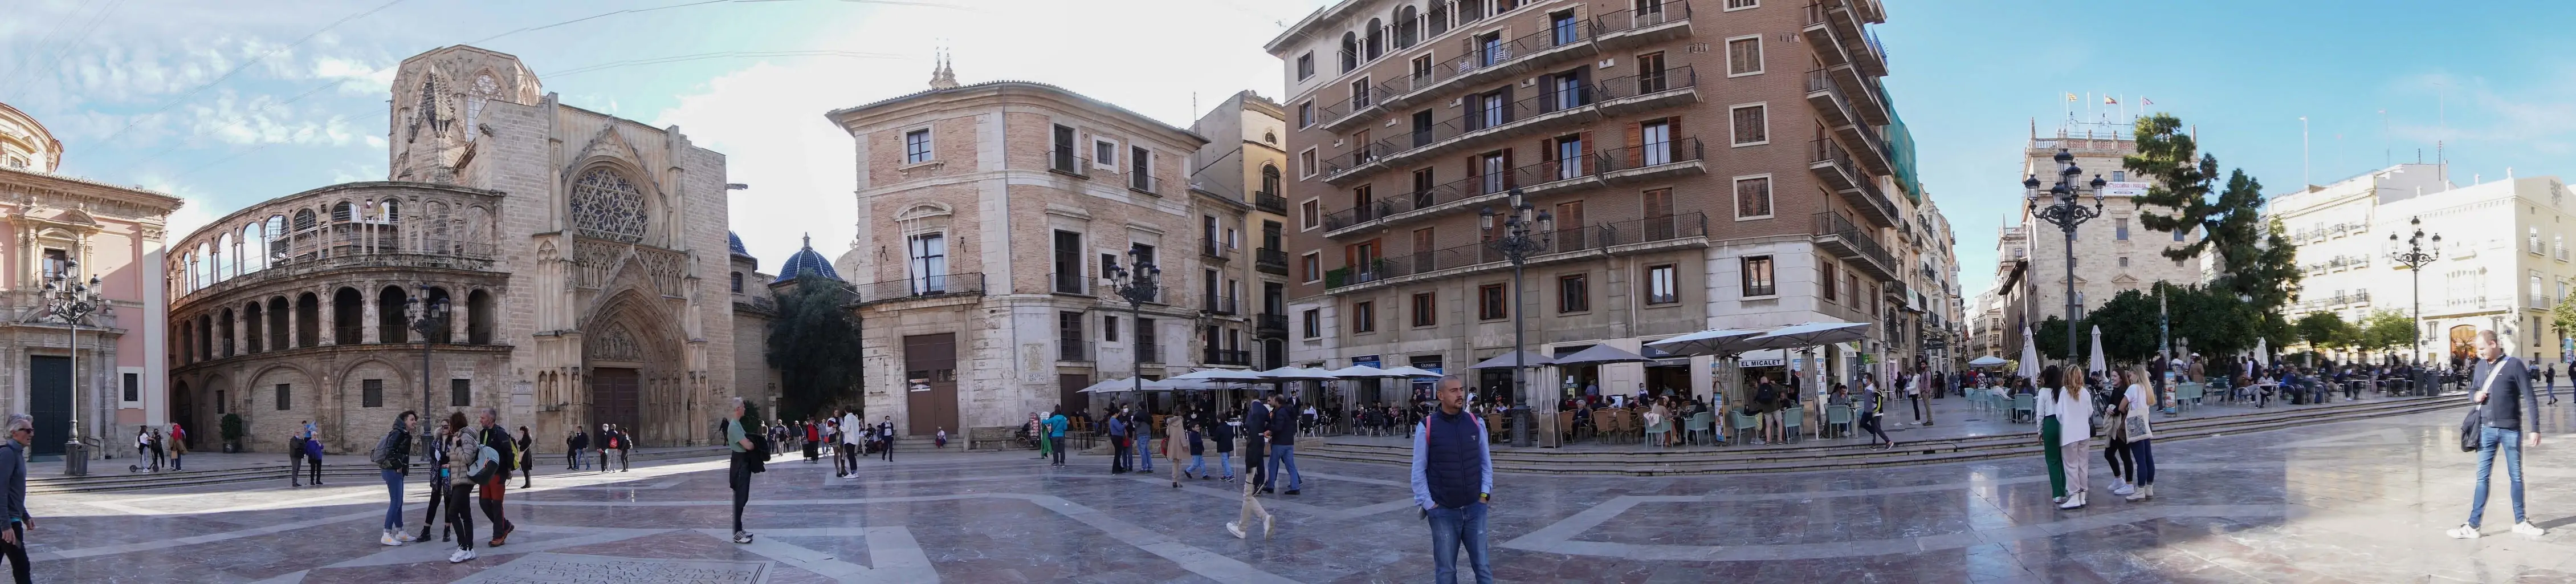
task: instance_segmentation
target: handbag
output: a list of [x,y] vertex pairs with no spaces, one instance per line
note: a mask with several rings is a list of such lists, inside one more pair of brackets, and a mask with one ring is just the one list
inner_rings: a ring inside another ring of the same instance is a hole
[[[2460,446],[2463,452],[2477,452],[2481,446],[2484,422],[2483,413],[2483,403],[2472,405],[2461,424]],[[2497,377],[2501,376],[2492,371],[2485,383],[2481,384],[2480,391],[2490,391]],[[2501,361],[2495,368],[2500,369]],[[2490,393],[2490,399],[2494,396]]]

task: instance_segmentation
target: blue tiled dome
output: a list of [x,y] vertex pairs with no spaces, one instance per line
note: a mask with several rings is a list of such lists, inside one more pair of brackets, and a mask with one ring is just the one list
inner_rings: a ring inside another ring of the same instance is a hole
[[804,246],[781,265],[778,276],[773,283],[781,283],[792,282],[800,276],[809,272],[834,281],[843,281],[827,259],[812,249],[809,235],[804,238]]
[[736,233],[728,231],[728,236],[730,252],[733,255],[751,257],[743,242]]

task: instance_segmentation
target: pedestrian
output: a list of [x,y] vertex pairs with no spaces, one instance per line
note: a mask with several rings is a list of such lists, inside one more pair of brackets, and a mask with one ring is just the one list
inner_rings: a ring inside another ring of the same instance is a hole
[[[2556,364],[2545,365],[2544,374],[2547,383],[2541,392],[2549,395],[2549,399],[2548,403],[2552,405],[2557,404],[2559,400],[2555,394],[2555,390]],[[2576,370],[2571,370],[2571,374],[2576,374]],[[176,428],[174,424],[174,434]]]
[[1910,402],[1915,424],[1920,425],[1925,421],[1924,400],[1920,390],[1921,386],[1921,374],[1900,373],[1898,383],[1904,395]]
[[[459,548],[448,558],[452,564],[475,559],[472,508],[463,503],[472,496],[475,487],[498,472],[499,460],[498,453],[480,443],[477,433],[466,427],[450,434],[448,450],[449,468],[447,520],[456,537]],[[458,411],[450,420],[462,422],[462,414]]]
[[1267,435],[1272,417],[1285,414],[1272,412],[1268,407],[1265,397],[1247,401],[1239,432],[1243,439],[1246,458],[1243,476],[1246,481],[1263,488],[1268,488],[1268,477],[1263,460],[1267,453]]
[[32,518],[26,506],[26,448],[33,437],[32,418],[29,414],[10,414],[6,420],[8,440],[0,444],[0,476],[0,517],[8,518],[9,524],[7,531],[0,531],[0,556],[4,556],[10,564],[14,581],[19,584],[31,583],[31,565],[27,552],[26,529],[32,527]]
[[2064,503],[2068,499],[2061,451],[2058,447],[2062,428],[2057,416],[2056,399],[2057,389],[2063,382],[2061,369],[2055,365],[2050,365],[2042,369],[2033,394],[2044,463],[2050,481],[2053,504]]
[[2060,431],[2057,442],[2051,446],[2058,450],[2066,481],[2067,499],[2059,504],[2060,509],[2078,509],[2087,505],[2086,495],[2089,485],[2087,451],[2087,442],[2091,435],[2090,420],[2093,410],[2091,395],[2082,383],[2068,383],[2061,379],[2054,399]]
[[587,450],[589,439],[586,432],[577,427],[569,432],[567,439],[567,470],[580,470],[583,461],[582,456],[583,451]]
[[409,469],[409,457],[411,450],[410,429],[416,418],[415,411],[407,410],[398,415],[389,432],[381,438],[370,454],[373,463],[378,467],[389,492],[389,501],[380,537],[380,544],[387,546],[398,546],[411,541],[418,541],[405,530],[401,515],[403,504],[404,485]]
[[182,463],[184,455],[188,448],[186,435],[181,425],[175,422],[170,425],[169,435],[170,453],[170,464],[172,471],[185,470]]
[[935,449],[943,449],[948,440],[948,435],[943,426],[938,426],[935,435]]
[[447,420],[442,422],[431,442],[422,446],[430,455],[428,463],[433,472],[429,497],[419,540],[426,540],[433,525],[443,525],[439,535],[441,543],[448,541],[452,534],[452,525],[443,523],[440,508],[441,502],[447,502],[450,507],[460,506],[459,502],[449,500],[450,487],[454,478],[449,470],[450,466],[449,454],[456,429],[462,427],[464,420],[462,412],[452,412]]
[[1131,440],[1135,445],[1133,449],[1138,455],[1137,471],[1149,473],[1153,471],[1152,462],[1156,453],[1152,443],[1155,427],[1150,409],[1139,409],[1131,414],[1130,426],[1131,432]]
[[[136,440],[134,444],[138,458],[151,455],[150,435],[147,427],[138,426]],[[152,457],[149,466],[150,470],[157,471],[159,465],[158,457]]]
[[511,476],[510,467],[517,459],[512,451],[513,441],[507,429],[497,424],[497,411],[490,406],[478,409],[477,442],[493,453],[497,465],[488,475],[480,480],[480,498],[478,502],[484,515],[492,524],[492,537],[487,545],[501,548],[515,529],[515,524],[505,517],[504,504],[507,482]]
[[323,447],[308,427],[306,434],[302,440],[304,456],[310,476],[309,482],[315,486],[322,486],[321,474]]
[[619,472],[631,472],[631,462],[630,458],[631,452],[635,447],[635,442],[631,434],[623,425],[615,427],[618,464]]
[[1203,480],[1210,478],[1205,472],[1204,456],[1204,425],[1193,413],[1182,429],[1190,457],[1190,464],[1182,471],[1182,475]]
[[533,445],[529,430],[526,426],[519,426],[518,431],[518,436],[513,445],[517,450],[519,464],[515,465],[520,472],[523,483],[522,488],[532,488],[533,470]]
[[1233,420],[1220,419],[1204,425],[1215,444],[1215,449],[1220,458],[1218,468],[1223,482],[1232,482],[1235,478],[1231,459],[1237,434]]
[[1069,422],[1063,412],[1063,407],[1059,403],[1046,422],[1046,442],[1050,449],[1051,467],[1066,467],[1064,437]]
[[1451,584],[1458,582],[1457,550],[1465,547],[1469,565],[1477,584],[1491,584],[1494,580],[1488,555],[1487,518],[1492,482],[1492,468],[1486,430],[1480,418],[1464,413],[1464,376],[1452,374],[1440,379],[1436,391],[1441,406],[1423,421],[1414,439],[1410,468],[1412,498],[1430,527],[1434,548],[1434,583]]
[[2134,485],[2137,480],[2134,455],[2128,447],[2126,419],[2128,399],[2126,394],[2142,380],[2125,370],[2115,371],[2116,379],[2106,391],[2113,403],[2104,419],[2108,427],[2103,431],[2106,442],[2104,455],[2114,479],[2110,493],[2115,496],[2126,496],[2134,493]]
[[821,425],[809,419],[800,425],[804,436],[802,447],[806,461],[810,464],[818,463],[820,457]]
[[290,459],[288,467],[291,487],[298,487],[302,486],[303,461],[305,450],[304,438],[291,432],[286,444]]
[[[2127,501],[2139,501],[2152,498],[2156,472],[2151,447],[2153,435],[2149,414],[2156,408],[2157,397],[2164,392],[2132,385],[2124,398],[2121,421],[2130,454],[2136,466],[2131,480],[2135,487],[2134,492],[2125,493]],[[2134,375],[2142,371],[2134,364],[2129,371]]]
[[[1300,495],[1302,483],[1302,475],[1296,468],[1293,449],[1297,434],[1299,418],[1290,416],[1274,415],[1270,427],[1268,469],[1267,473],[1271,484],[1264,492],[1273,492],[1283,477],[1287,484],[1286,495]],[[1273,408],[1289,408],[1287,398],[1283,395],[1273,395]],[[1285,475],[1280,474],[1281,467],[1285,468]]]
[[615,445],[615,433],[611,431],[611,424],[601,423],[599,432],[594,441],[599,461],[599,472],[610,472],[612,468],[609,461],[610,454]]
[[2477,389],[2472,398],[2479,405],[2478,466],[2468,522],[2448,532],[2453,538],[2470,539],[2482,536],[2479,531],[2488,497],[2492,468],[2499,449],[2504,453],[2509,494],[2515,517],[2513,532],[2532,537],[2545,536],[2546,530],[2529,523],[2525,507],[2521,449],[2538,447],[2541,440],[2538,424],[2539,404],[2536,394],[2521,373],[2528,366],[2518,358],[2503,354],[2498,338],[2492,330],[2478,331],[2477,348],[2485,360],[2475,372]]
[[[1179,480],[1184,473],[1184,468],[1181,462],[1182,458],[1181,449],[1171,448],[1167,445],[1163,449],[1167,460],[1172,488],[1180,488]],[[1182,415],[1176,414],[1166,416],[1164,437],[1168,440],[1186,434],[1186,421]]]
[[1874,449],[1892,449],[1896,444],[1883,430],[1883,417],[1884,397],[1880,395],[1873,376],[1864,373],[1863,381],[1864,385],[1859,404],[1859,427],[1872,434],[1871,443]]
[[871,432],[865,427],[855,411],[845,410],[838,429],[841,434],[841,445],[838,449],[838,453],[846,462],[847,478],[855,478],[857,473],[857,461],[861,455],[862,446],[870,437]]
[[1127,440],[1129,433],[1125,415],[1113,414],[1108,418],[1109,434],[1113,446],[1111,474],[1124,474],[1127,470],[1128,451],[1129,447]]
[[739,544],[753,543],[753,535],[745,530],[742,521],[743,511],[749,500],[751,475],[755,472],[755,444],[746,435],[741,419],[745,412],[744,400],[739,397],[731,398],[731,417],[725,423],[726,436],[731,452],[729,475],[729,486],[733,492],[732,506],[733,532],[732,542]]

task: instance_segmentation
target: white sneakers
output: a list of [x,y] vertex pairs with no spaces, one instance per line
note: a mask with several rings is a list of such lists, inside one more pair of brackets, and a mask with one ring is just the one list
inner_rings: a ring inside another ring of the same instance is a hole
[[460,563],[477,558],[476,552],[469,549],[459,549],[450,556],[448,561],[452,563]]
[[1239,539],[1244,539],[1248,536],[1239,525],[1234,522],[1226,522],[1225,527],[1230,534]]
[[[2477,528],[2464,524],[2444,533],[2455,539],[2476,539],[2482,536]],[[2547,530],[2525,521],[2516,524],[2510,529],[2514,533],[2531,537],[2538,537],[2546,534]]]
[[2476,539],[2481,537],[2481,533],[2474,527],[2464,524],[2446,532],[2446,534],[2455,539]]
[[396,536],[393,530],[385,530],[380,535],[380,544],[387,546],[397,546],[402,545],[403,541]]
[[1273,525],[1273,516],[1264,514],[1263,519],[1263,532],[1266,538],[1272,536],[1274,532]]
[[2546,530],[2530,523],[2526,521],[2514,525],[2512,529],[2515,533],[2528,536],[2538,537],[2546,534]]
[[2127,495],[2125,501],[2135,502],[2144,500],[2152,497],[2152,485],[2147,485],[2134,488],[2134,492]]
[[735,531],[732,541],[737,544],[748,544],[754,542],[754,537],[751,533],[744,531]]
[[2085,507],[2086,493],[2082,491],[2078,491],[2068,496],[2065,501],[2059,504],[2058,508],[2062,510],[2071,510]]
[[407,530],[399,529],[393,530],[398,542],[414,542],[419,541],[419,537],[414,535]]
[[2127,482],[2116,482],[2109,492],[2116,496],[2127,496],[2136,492],[2137,487]]

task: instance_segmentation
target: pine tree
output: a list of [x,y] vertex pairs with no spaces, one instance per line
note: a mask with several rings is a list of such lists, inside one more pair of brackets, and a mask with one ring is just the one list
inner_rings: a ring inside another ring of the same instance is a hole
[[801,275],[778,301],[778,314],[768,330],[766,362],[780,372],[780,413],[804,417],[818,409],[841,401],[854,405],[861,360],[860,327],[846,305],[852,298],[848,290],[838,282],[813,274]]
[[2280,310],[2298,296],[2300,275],[2295,264],[2295,249],[2278,221],[2264,216],[2260,181],[2238,169],[2231,169],[2223,186],[2215,182],[2220,167],[2214,156],[2198,152],[2196,142],[2179,118],[2161,113],[2137,120],[2135,131],[2138,153],[2124,158],[2124,168],[2151,181],[2148,193],[2136,199],[2142,226],[2157,231],[2199,230],[2203,238],[2169,248],[2162,253],[2169,259],[2188,259],[2214,250],[2220,274],[2212,283],[2215,291],[2241,297],[2255,319],[2249,335],[2234,339],[2250,347],[2258,336],[2276,346],[2288,343],[2296,334]]

